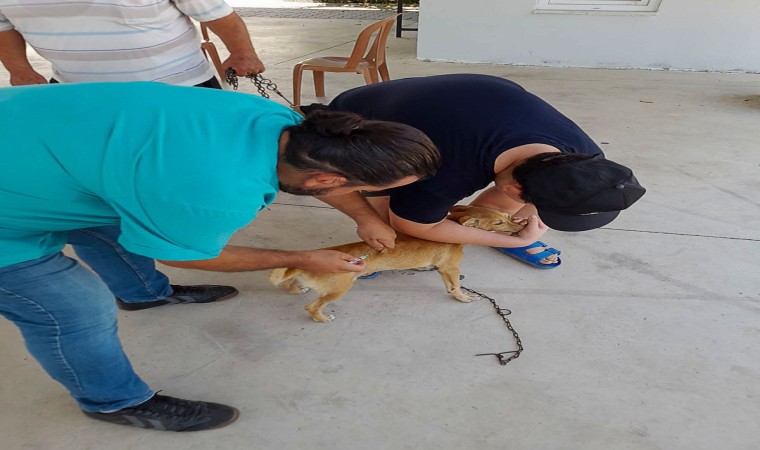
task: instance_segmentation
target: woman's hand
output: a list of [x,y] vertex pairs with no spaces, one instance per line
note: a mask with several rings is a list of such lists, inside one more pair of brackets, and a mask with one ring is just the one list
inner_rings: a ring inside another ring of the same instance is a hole
[[548,228],[540,219],[537,215],[530,215],[527,219],[517,218],[512,219],[525,225],[523,229],[515,234],[516,236],[522,239],[529,245],[536,241],[545,234]]

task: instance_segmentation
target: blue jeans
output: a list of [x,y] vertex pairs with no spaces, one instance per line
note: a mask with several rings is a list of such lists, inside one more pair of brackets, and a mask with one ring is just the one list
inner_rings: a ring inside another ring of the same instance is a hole
[[139,404],[149,399],[154,393],[134,372],[122,348],[117,335],[117,311],[112,292],[99,278],[75,261],[60,253],[0,268],[0,313],[19,327],[29,351],[52,377],[65,386],[84,411],[105,412]]
[[170,296],[173,292],[168,279],[165,275],[157,270],[153,259],[131,253],[122,247],[117,241],[120,231],[119,226],[103,226],[98,227],[69,231],[68,241],[72,246],[78,257],[94,270],[110,289],[114,296],[127,303],[134,303],[154,301]]

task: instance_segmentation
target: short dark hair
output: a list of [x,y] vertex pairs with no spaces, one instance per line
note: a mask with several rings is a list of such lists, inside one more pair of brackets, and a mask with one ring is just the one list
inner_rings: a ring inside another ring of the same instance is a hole
[[314,111],[307,115],[304,121],[300,124],[286,128],[289,133],[289,140],[285,148],[284,161],[300,171],[321,171],[335,173],[345,177],[347,186],[365,185],[376,186],[386,186],[409,176],[414,176],[423,179],[432,177],[440,166],[441,158],[437,148],[425,134],[413,127],[399,123],[364,119],[356,113],[332,111]]
[[527,203],[532,203],[531,194],[527,180],[533,172],[542,170],[551,167],[566,164],[571,164],[575,162],[590,159],[596,155],[555,152],[543,152],[530,157],[525,160],[513,169],[512,178],[521,186],[521,199]]

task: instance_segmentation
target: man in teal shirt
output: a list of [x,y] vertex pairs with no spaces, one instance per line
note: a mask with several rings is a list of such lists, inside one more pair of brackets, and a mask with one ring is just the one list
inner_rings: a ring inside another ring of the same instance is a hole
[[[0,313],[19,326],[29,350],[52,377],[66,386],[87,416],[116,423],[177,431],[192,431],[223,426],[237,418],[237,410],[225,405],[184,400],[156,394],[133,372],[116,336],[116,311],[112,294],[100,279],[60,252],[71,231],[108,225],[120,227],[118,243],[130,252],[161,260],[171,266],[217,271],[244,271],[290,266],[330,272],[363,270],[363,264],[350,264],[351,255],[326,250],[300,251],[266,250],[226,245],[233,233],[255,219],[257,212],[273,201],[279,189],[298,194],[317,195],[331,205],[330,197],[362,190],[378,190],[402,185],[434,175],[440,161],[437,149],[420,131],[404,125],[366,120],[349,113],[318,113],[306,119],[273,102],[246,94],[144,83],[99,83],[0,89]],[[363,200],[347,204],[341,200],[339,208],[357,221],[360,236],[375,247],[392,246],[395,235]]]

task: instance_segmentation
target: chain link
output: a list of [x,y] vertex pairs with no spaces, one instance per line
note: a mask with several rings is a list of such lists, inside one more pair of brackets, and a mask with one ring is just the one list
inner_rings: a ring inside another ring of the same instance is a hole
[[[245,76],[256,86],[259,95],[269,100],[270,96],[267,90],[271,91],[283,98],[291,107],[295,105],[283,94],[279,90],[276,84],[272,81],[259,74]],[[225,73],[226,81],[227,83],[232,86],[233,90],[238,90],[239,84],[238,77],[233,68],[228,68]]]
[[[501,365],[505,365],[511,361],[519,357],[524,349],[520,337],[506,316],[511,314],[510,310],[499,306],[494,299],[486,295],[463,286],[459,286],[464,290],[489,301],[502,319],[513,336],[517,345],[518,349],[514,351],[509,351],[498,353],[488,353],[478,354],[475,356],[487,356],[491,355],[496,356]],[[507,357],[503,355],[512,355]]]

